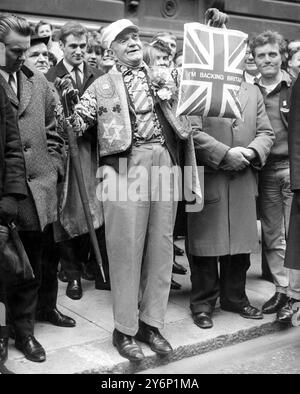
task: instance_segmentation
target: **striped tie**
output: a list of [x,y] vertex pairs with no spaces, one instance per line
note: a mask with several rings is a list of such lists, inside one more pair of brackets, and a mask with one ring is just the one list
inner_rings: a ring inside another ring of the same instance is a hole
[[153,134],[153,127],[154,127],[152,119],[153,115],[153,104],[152,97],[148,94],[149,88],[146,79],[142,80],[138,75],[140,71],[137,73],[135,72],[133,73],[134,77],[132,83],[131,93],[133,102],[137,116],[138,133],[144,140],[149,140]]

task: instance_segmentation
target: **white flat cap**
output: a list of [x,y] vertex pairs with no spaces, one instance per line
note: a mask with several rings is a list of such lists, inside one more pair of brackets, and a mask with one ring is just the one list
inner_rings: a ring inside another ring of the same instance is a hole
[[127,19],[120,19],[110,24],[106,27],[103,29],[102,38],[102,46],[107,49],[109,49],[111,45],[111,43],[115,40],[117,36],[125,30],[130,30],[138,32],[139,30],[140,29],[129,20]]

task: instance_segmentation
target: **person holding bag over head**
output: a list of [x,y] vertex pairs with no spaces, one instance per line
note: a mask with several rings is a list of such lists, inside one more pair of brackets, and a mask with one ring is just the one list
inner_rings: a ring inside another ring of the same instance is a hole
[[[18,200],[26,197],[27,193],[25,183],[25,171],[23,154],[22,153],[19,132],[12,108],[4,89],[0,85],[0,228],[6,227],[17,217],[18,207]],[[0,265],[0,367],[6,362],[7,358],[8,339],[9,335],[8,328],[5,324],[6,318],[5,313],[6,309],[3,302],[5,298],[4,292],[5,280],[1,274],[1,264],[4,263],[1,258]],[[0,232],[0,248],[5,247],[4,242],[2,242],[3,232]]]

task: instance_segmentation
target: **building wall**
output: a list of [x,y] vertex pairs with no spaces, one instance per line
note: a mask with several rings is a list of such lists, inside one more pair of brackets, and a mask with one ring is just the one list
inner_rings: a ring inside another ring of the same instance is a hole
[[166,30],[173,31],[181,42],[183,31],[183,24],[192,21],[198,21],[203,22],[205,10],[210,7],[215,6],[227,12],[230,17],[229,27],[242,30],[248,33],[261,31],[268,28],[276,30],[289,39],[300,38],[299,22],[300,18],[300,0],[169,0],[25,0],[0,0],[0,12],[12,12],[19,13],[27,17],[30,21],[35,23],[42,18],[48,20],[58,27],[70,19],[74,19],[83,23],[90,29],[96,29],[113,21],[124,17],[129,18],[141,27],[142,37],[147,40],[158,31]]

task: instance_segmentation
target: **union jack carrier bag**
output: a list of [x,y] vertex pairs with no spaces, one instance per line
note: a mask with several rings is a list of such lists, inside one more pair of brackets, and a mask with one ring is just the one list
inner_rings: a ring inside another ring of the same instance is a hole
[[242,81],[243,69],[243,63],[246,50],[246,40],[248,35],[242,32],[226,29],[216,28],[196,23],[189,23],[184,25],[183,62],[177,111],[176,115],[197,115],[211,117],[236,118],[242,119],[241,108],[238,98],[238,95]]

